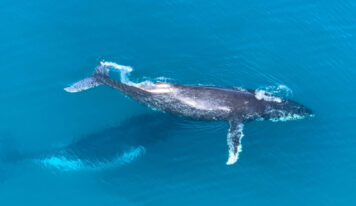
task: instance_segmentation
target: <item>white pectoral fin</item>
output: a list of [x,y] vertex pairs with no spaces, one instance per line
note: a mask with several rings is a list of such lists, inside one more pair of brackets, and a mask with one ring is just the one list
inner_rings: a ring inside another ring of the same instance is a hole
[[231,122],[230,120],[230,128],[227,135],[227,143],[229,151],[229,157],[227,162],[226,163],[227,165],[231,165],[235,163],[238,159],[239,155],[239,151],[240,153],[242,151],[241,140],[243,136],[243,125],[241,121],[232,120]]

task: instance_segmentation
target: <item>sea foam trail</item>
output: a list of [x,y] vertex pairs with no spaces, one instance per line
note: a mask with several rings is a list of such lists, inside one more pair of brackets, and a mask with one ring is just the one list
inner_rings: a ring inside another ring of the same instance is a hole
[[[120,73],[120,81],[125,84],[137,87],[147,88],[154,87],[155,84],[152,81],[146,80],[142,82],[138,83],[134,82],[129,79],[129,75],[133,70],[133,68],[129,66],[122,65],[116,64],[118,63],[110,62],[103,61],[99,63],[103,66],[105,66],[114,69],[114,71],[119,71]],[[161,78],[166,78],[164,77],[158,77]]]
[[278,103],[282,102],[282,99],[280,97],[286,98],[287,97],[292,96],[292,90],[286,86],[284,85],[276,85],[278,86],[273,86],[261,87],[255,90],[255,95],[256,99],[261,100],[278,102]]
[[285,98],[292,96],[293,96],[293,91],[288,86],[281,84],[277,84],[279,85],[270,86],[260,87],[255,91],[263,91],[269,94],[279,96]]
[[129,66],[121,65],[118,64],[113,62],[107,62],[103,61],[99,64],[106,67],[115,69],[115,71],[119,71],[120,73],[120,80],[122,83],[129,84],[137,84],[129,80],[129,72],[130,74],[133,70],[133,68]]
[[256,90],[255,93],[256,100],[257,99],[259,100],[272,101],[280,103],[282,102],[282,99],[278,97],[272,95],[263,90]]

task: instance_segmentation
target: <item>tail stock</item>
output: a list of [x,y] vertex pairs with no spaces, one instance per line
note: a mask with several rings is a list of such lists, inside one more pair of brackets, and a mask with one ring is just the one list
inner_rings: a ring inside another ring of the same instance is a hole
[[94,72],[93,75],[86,78],[80,81],[79,81],[68,87],[64,88],[65,91],[72,93],[83,91],[100,85],[104,83],[103,79],[109,78],[109,68],[112,67],[119,70],[126,72],[131,72],[132,68],[127,66],[117,65],[116,63],[110,62],[100,62],[100,64],[96,67]]

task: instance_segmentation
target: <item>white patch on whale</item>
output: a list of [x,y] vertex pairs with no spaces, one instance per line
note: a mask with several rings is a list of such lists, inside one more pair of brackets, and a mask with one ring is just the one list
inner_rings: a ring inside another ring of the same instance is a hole
[[143,89],[151,93],[169,93],[174,92],[174,88],[173,87],[172,88],[170,84],[166,83],[159,83],[155,84],[152,84],[152,88],[146,88],[142,86],[139,86],[139,88]]
[[195,100],[189,97],[179,96],[181,97],[177,97],[177,99],[185,104],[186,104],[192,107],[200,109],[209,110],[209,108],[206,108],[202,105],[198,105],[196,101],[193,101]]
[[204,101],[198,101],[194,98],[185,96],[181,96],[178,94],[175,98],[185,104],[197,109],[210,111],[219,110],[227,111],[228,112],[232,110],[228,107],[224,106],[220,106],[212,104],[208,104]]
[[228,111],[228,112],[232,110],[228,107],[224,106],[218,106],[217,108],[220,110]]

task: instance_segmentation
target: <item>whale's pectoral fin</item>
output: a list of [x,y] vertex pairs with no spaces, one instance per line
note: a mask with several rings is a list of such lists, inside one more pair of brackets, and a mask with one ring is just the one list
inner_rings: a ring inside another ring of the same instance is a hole
[[227,162],[226,163],[227,165],[231,165],[235,163],[238,159],[239,154],[242,150],[241,144],[241,140],[243,136],[243,124],[241,121],[237,120],[232,120],[228,123],[230,123],[230,127],[227,136],[227,144],[229,148],[229,157]]

